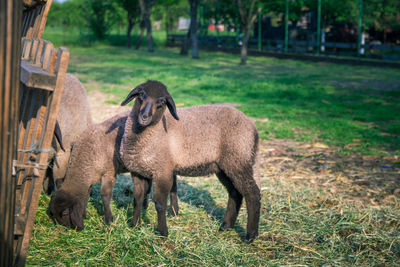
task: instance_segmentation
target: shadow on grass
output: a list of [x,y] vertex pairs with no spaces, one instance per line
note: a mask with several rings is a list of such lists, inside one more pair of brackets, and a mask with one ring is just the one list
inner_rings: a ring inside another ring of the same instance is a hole
[[[182,180],[178,180],[178,193],[179,201],[182,201],[198,208],[204,209],[212,218],[212,219],[217,221],[222,224],[225,212],[226,209],[218,206],[216,204],[210,193],[206,190],[197,188],[193,186]],[[235,223],[234,229],[239,235],[242,239],[245,237],[246,231],[244,228],[236,224]],[[225,190],[226,200],[228,200],[228,194]]]
[[[205,211],[215,220],[222,224],[225,212],[225,208],[217,206],[210,193],[206,190],[195,187],[180,179],[178,182],[178,201],[187,203],[197,208],[201,208]],[[113,190],[113,199],[118,209],[119,208],[125,209],[127,212],[128,223],[130,224],[133,213],[133,185],[131,179],[128,175],[118,175],[118,178]],[[104,214],[103,204],[101,199],[100,192],[101,184],[92,185],[91,196],[89,200],[98,212],[99,216],[103,216]],[[244,228],[236,224],[234,228],[241,238],[245,238],[246,231]],[[146,211],[142,209],[142,219],[145,224],[150,223],[150,221],[146,214]],[[149,208],[153,208],[153,204],[149,203]],[[225,191],[227,201],[228,195]],[[171,212],[167,213],[171,216]],[[152,202],[152,199],[148,200]]]

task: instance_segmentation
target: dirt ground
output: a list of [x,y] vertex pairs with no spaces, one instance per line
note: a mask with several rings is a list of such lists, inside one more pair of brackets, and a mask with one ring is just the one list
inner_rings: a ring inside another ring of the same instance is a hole
[[[362,205],[374,206],[391,205],[400,205],[400,171],[399,158],[395,156],[389,156],[385,157],[353,155],[345,157],[338,155],[336,149],[321,143],[302,143],[291,140],[276,139],[262,141],[260,149],[261,153],[261,180],[273,179],[290,181],[293,185],[306,183],[318,190],[322,190],[329,195],[339,194],[345,197],[347,201],[354,201]],[[88,95],[94,121],[98,123],[119,113],[130,110],[130,107],[109,104],[105,104],[106,100],[114,96],[108,96],[96,91],[91,91]]]

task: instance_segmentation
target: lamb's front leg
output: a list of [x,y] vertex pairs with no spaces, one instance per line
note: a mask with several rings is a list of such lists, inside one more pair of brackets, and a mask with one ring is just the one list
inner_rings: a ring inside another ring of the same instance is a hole
[[112,212],[111,209],[110,205],[112,197],[112,192],[115,182],[116,178],[115,177],[115,173],[107,173],[103,175],[102,180],[101,188],[101,192],[100,192],[103,203],[104,209],[104,216],[105,222],[106,224],[110,224],[113,220]]
[[170,176],[166,176],[159,178],[154,178],[154,200],[157,213],[158,217],[158,226],[157,228],[160,234],[164,236],[168,236],[168,230],[166,220],[167,199],[172,187],[173,183],[173,179],[172,174]]

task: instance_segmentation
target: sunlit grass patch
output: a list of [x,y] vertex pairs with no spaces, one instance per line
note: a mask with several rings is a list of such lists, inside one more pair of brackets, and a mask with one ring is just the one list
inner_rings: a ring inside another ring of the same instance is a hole
[[[317,63],[250,57],[247,66],[239,66],[237,56],[220,53],[202,52],[199,60],[180,56],[177,49],[158,48],[153,54],[143,50],[136,50],[98,44],[91,47],[71,47],[71,57],[69,71],[78,76],[89,91],[96,90],[114,96],[105,102],[109,104],[119,104],[135,86],[149,79],[159,80],[165,84],[181,108],[201,104],[226,103],[240,104],[237,107],[249,116],[260,119],[268,119],[267,123],[258,124],[262,138],[292,138],[296,140],[310,140],[316,142],[322,142],[339,147],[341,152],[386,155],[390,153],[399,153],[400,144],[398,127],[400,87],[399,70]],[[353,139],[363,139],[362,143],[356,146],[349,146]]]

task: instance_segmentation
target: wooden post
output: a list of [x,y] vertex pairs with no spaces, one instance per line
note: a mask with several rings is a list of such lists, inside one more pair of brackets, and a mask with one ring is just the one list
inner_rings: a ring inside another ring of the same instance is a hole
[[15,190],[16,182],[12,167],[12,163],[16,156],[16,151],[18,112],[18,102],[20,65],[21,43],[22,1],[0,1],[0,103],[0,266],[13,266],[14,218]]

